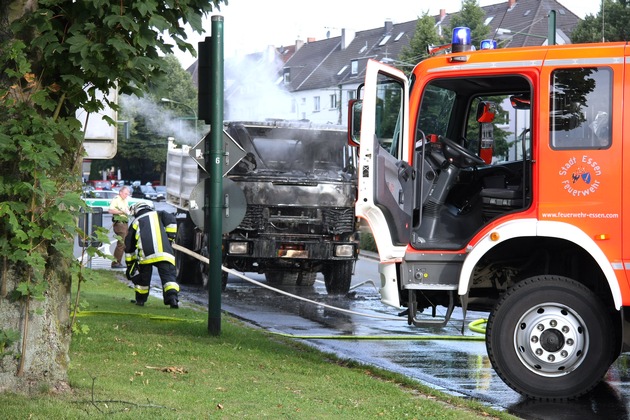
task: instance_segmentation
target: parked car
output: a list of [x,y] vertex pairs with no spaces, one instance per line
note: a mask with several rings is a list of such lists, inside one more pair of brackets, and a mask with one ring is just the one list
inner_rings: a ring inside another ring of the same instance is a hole
[[[103,209],[103,213],[108,211],[111,201],[119,194],[114,191],[96,190],[84,193],[83,198],[86,203],[89,207],[99,207]],[[129,205],[131,206],[139,202],[143,202],[147,204],[152,208],[154,208],[153,201],[140,198],[129,197],[128,200]]]
[[166,198],[166,186],[162,186],[160,185],[154,187],[158,195],[157,196],[157,201],[164,201]]
[[151,200],[158,200],[158,194],[155,189],[151,186],[147,185],[132,185],[132,198],[141,198]]

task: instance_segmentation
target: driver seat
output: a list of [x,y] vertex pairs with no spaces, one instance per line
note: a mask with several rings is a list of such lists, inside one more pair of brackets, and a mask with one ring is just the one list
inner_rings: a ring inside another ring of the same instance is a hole
[[481,191],[482,207],[482,217],[486,222],[505,213],[522,208],[524,203],[523,196],[523,190],[518,186],[506,186],[505,177],[501,175],[489,177],[484,179],[484,186]]

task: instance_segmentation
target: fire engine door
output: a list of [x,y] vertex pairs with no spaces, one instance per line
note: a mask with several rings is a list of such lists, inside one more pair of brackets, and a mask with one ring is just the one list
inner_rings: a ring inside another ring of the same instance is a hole
[[375,61],[369,61],[366,75],[361,122],[360,166],[359,181],[359,198],[357,204],[357,215],[368,220],[375,238],[382,260],[401,257],[408,243],[413,208],[415,172],[409,161],[409,154],[407,145],[408,129],[408,119],[406,115],[408,108],[408,84],[406,78],[402,72]]

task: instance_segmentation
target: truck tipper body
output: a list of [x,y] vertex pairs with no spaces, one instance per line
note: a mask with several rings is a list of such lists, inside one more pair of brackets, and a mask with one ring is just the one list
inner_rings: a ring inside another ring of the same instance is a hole
[[[223,235],[223,265],[237,271],[263,273],[268,282],[312,286],[318,273],[322,273],[328,293],[343,294],[349,290],[355,262],[358,255],[357,220],[354,214],[354,204],[356,200],[356,149],[347,145],[347,132],[345,127],[330,125],[317,126],[306,122],[271,121],[267,122],[227,122],[223,130],[243,148],[245,157],[224,176],[225,180],[242,191],[246,205],[242,221],[231,231]],[[203,232],[194,225],[189,213],[192,205],[198,208],[201,204],[191,201],[191,192],[207,175],[192,158],[187,149],[170,149],[168,153],[166,178],[167,202],[178,208],[181,215],[177,243],[203,255],[206,247]],[[206,271],[203,265],[181,253],[178,257],[178,282],[199,282]]]
[[492,367],[509,386],[530,399],[559,400],[577,398],[595,387],[621,352],[629,351],[630,259],[630,219],[624,220],[630,199],[623,186],[630,183],[630,148],[630,136],[623,126],[630,118],[630,83],[630,53],[626,43],[612,43],[476,50],[455,40],[444,52],[418,63],[409,78],[401,71],[372,60],[367,65],[365,83],[357,93],[359,101],[350,106],[349,141],[359,147],[357,215],[370,227],[379,251],[382,302],[404,310],[409,324],[419,327],[439,327],[448,323],[454,308],[490,312],[486,328],[486,346]]

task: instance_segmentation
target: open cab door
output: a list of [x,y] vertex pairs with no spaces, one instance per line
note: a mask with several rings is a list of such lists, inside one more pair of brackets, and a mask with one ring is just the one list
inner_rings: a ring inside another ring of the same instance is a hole
[[[359,162],[358,199],[356,205],[356,215],[366,221],[370,227],[374,237],[382,263],[400,261],[404,255],[409,239],[413,212],[415,171],[410,164],[408,140],[408,81],[403,72],[373,60],[368,60],[361,108],[359,148]],[[358,122],[357,117],[353,116],[353,121]],[[354,106],[355,112],[360,107]]]

